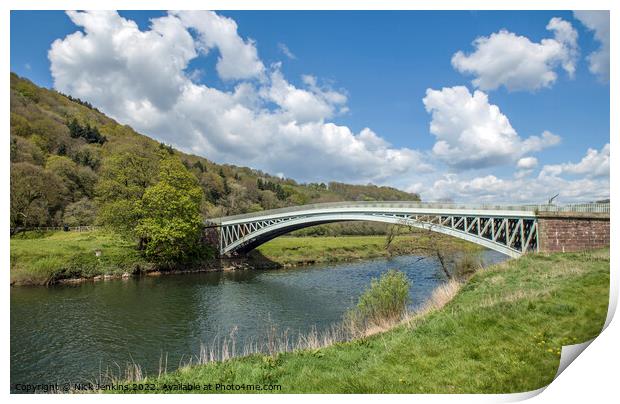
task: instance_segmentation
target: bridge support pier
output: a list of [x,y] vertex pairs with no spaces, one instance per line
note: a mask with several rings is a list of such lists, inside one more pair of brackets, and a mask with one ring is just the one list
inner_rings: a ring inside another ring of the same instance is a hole
[[218,258],[220,257],[220,232],[219,227],[215,226],[206,226],[203,230],[203,242],[213,248]]
[[543,252],[573,252],[591,250],[601,248],[609,247],[610,243],[610,221],[609,214],[584,213],[568,212],[546,212],[538,214],[539,238],[539,249]]

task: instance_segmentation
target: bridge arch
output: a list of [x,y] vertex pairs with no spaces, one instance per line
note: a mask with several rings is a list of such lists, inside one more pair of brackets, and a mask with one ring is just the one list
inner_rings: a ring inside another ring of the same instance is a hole
[[410,226],[433,231],[464,239],[513,257],[519,256],[528,251],[538,251],[538,230],[536,216],[534,209],[522,207],[479,206],[475,207],[449,204],[429,204],[406,202],[347,202],[310,205],[211,219],[207,227],[217,229],[220,255],[227,255],[246,252],[274,238],[298,229],[322,224],[346,221],[371,221]]
[[310,217],[304,216],[280,222],[260,229],[251,233],[251,237],[242,237],[229,244],[222,250],[223,255],[231,252],[246,253],[275,238],[299,229],[325,224],[347,221],[366,221],[387,223],[419,228],[445,234],[478,244],[512,257],[520,256],[521,252],[508,247],[500,242],[489,240],[467,232],[455,230],[446,226],[402,217],[393,216],[358,214],[325,214],[318,217],[314,216]]

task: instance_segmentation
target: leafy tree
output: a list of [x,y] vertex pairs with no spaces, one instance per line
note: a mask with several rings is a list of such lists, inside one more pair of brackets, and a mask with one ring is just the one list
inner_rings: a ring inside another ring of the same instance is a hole
[[11,164],[10,181],[10,215],[11,227],[20,227],[41,226],[52,224],[57,212],[61,211],[64,201],[66,190],[62,182],[56,175],[29,163],[22,162]]
[[73,201],[79,200],[83,197],[93,197],[94,189],[97,178],[94,172],[89,167],[80,167],[72,160],[65,156],[50,156],[46,163],[46,169],[61,178]]
[[172,155],[174,154],[174,149],[173,147],[162,142],[159,143],[159,148],[160,150],[164,150],[167,154]]
[[27,119],[15,113],[11,112],[10,117],[10,134],[18,136],[27,136],[31,134],[32,130]]
[[206,167],[204,166],[200,160],[197,160],[192,166],[192,167],[197,169],[202,173],[204,173],[206,171]]
[[20,136],[11,136],[10,153],[11,162],[15,163],[20,162],[26,162],[41,166],[45,160],[45,155],[42,149],[28,139]]
[[99,206],[98,213],[98,223],[107,226],[124,235],[130,237],[134,236],[134,231],[140,217],[137,205],[147,188],[155,183],[158,169],[158,160],[156,155],[147,151],[133,149],[119,154],[115,154],[103,160],[100,172],[100,177],[95,190],[96,198]]
[[161,161],[158,182],[146,190],[138,205],[140,219],[134,231],[140,240],[146,256],[159,262],[172,263],[185,260],[199,253],[203,224],[201,213],[201,206],[203,199],[203,193],[196,178],[182,163],[179,159],[171,158]]
[[69,226],[75,227],[76,226],[88,226],[93,224],[95,220],[95,205],[93,201],[87,198],[83,198],[70,204],[65,209],[63,217],[63,223]]
[[200,177],[200,184],[205,192],[206,197],[211,203],[215,203],[221,198],[225,195],[225,180],[219,175],[215,173],[209,171],[203,173]]
[[70,153],[70,157],[77,163],[81,165],[90,167],[93,170],[98,170],[101,164],[101,149],[99,145],[89,144],[85,144],[77,147]]
[[80,125],[76,118],[75,118],[66,124],[69,129],[70,135],[73,138],[81,138],[85,139],[89,143],[97,143],[102,145],[107,141],[106,137],[101,135],[97,127],[91,127],[88,123],[84,126]]

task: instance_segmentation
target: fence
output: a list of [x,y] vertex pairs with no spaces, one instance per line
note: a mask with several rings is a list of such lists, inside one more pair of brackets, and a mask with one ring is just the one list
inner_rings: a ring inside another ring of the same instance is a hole
[[24,227],[10,228],[10,234],[16,234],[21,232],[30,231],[39,231],[43,232],[48,231],[74,231],[81,232],[97,230],[101,228],[100,226],[78,226],[72,227],[66,226],[68,227],[60,226],[46,226],[42,227]]

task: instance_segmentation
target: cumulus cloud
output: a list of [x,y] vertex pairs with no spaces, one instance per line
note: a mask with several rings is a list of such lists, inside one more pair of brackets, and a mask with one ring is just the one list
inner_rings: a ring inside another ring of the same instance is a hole
[[424,200],[442,200],[465,201],[484,203],[529,204],[545,203],[552,196],[559,192],[558,202],[583,202],[599,200],[609,198],[609,179],[601,179],[583,178],[572,180],[551,176],[543,179],[531,178],[502,179],[493,175],[464,179],[455,174],[449,174],[436,181],[421,195]]
[[610,18],[609,11],[575,11],[574,16],[585,25],[588,29],[592,30],[597,41],[600,42],[600,48],[588,55],[589,69],[592,73],[597,75],[603,82],[609,82],[610,58]]
[[260,76],[265,68],[258,56],[254,41],[250,39],[244,40],[238,35],[236,22],[232,19],[218,15],[211,11],[175,11],[170,14],[176,16],[185,27],[193,29],[198,33],[199,43],[199,50],[206,54],[213,48],[217,48],[220,54],[216,67],[218,73],[221,78],[226,80],[239,79],[246,79]]
[[559,202],[582,202],[599,200],[609,198],[610,191],[609,176],[609,143],[599,151],[590,148],[579,163],[567,163],[556,165],[545,165],[538,175],[532,175],[537,162],[523,157],[518,164],[519,170],[515,173],[514,178],[505,179],[499,178],[494,175],[487,175],[470,178],[459,174],[447,174],[435,180],[427,186],[422,186],[419,182],[411,186],[421,191],[422,197],[426,200],[445,200],[502,203],[543,203],[556,193],[560,193]]
[[[84,33],[79,31],[53,42],[48,55],[51,62],[51,71],[56,88],[71,94],[88,96],[99,104],[109,106],[109,111],[116,116],[122,111],[128,111],[132,114],[140,114],[157,109],[166,109],[174,105],[184,90],[186,80],[181,72],[186,68],[190,60],[196,56],[193,39],[177,18],[168,16],[153,20],[150,31],[141,32],[133,21],[122,18],[114,11],[79,12],[70,11],[66,13],[75,24],[84,28]],[[130,98],[120,97],[126,93],[133,94]]]
[[[302,77],[302,86],[296,86],[284,77],[278,64],[266,67],[260,59],[254,42],[239,36],[236,23],[231,19],[205,11],[172,12],[163,17],[153,19],[148,30],[143,31],[132,21],[121,17],[115,12],[68,12],[71,21],[84,29],[54,41],[48,54],[55,88],[88,101],[121,122],[129,124],[138,130],[187,151],[205,156],[216,161],[245,165],[307,181],[335,179],[360,182],[380,181],[396,176],[431,170],[422,153],[408,148],[395,148],[368,127],[356,133],[347,127],[333,123],[328,120],[346,110],[347,97],[345,92],[320,83],[316,77],[309,75]],[[215,47],[219,53],[216,69],[219,77],[225,80],[235,80],[233,89],[226,91],[195,82],[195,72],[186,72],[189,62],[198,57],[209,57]]]
[[514,162],[523,155],[557,144],[561,139],[547,130],[540,136],[532,136],[526,139],[520,138],[505,115],[500,112],[499,106],[489,103],[488,96],[484,92],[477,90],[472,94],[464,85],[440,90],[427,89],[423,102],[426,109],[432,116],[430,132],[438,138],[433,148],[434,155],[449,165],[458,168],[482,168]]
[[586,154],[579,163],[572,163],[572,162],[555,165],[545,165],[541,171],[540,177],[553,176],[558,176],[564,174],[585,176],[590,178],[595,177],[609,177],[610,167],[610,145],[607,144],[602,147],[600,151],[595,149],[589,148]]
[[570,23],[560,18],[555,17],[550,20],[546,28],[554,34],[554,38],[546,38],[537,43],[524,36],[520,36],[506,30],[502,30],[487,37],[479,37],[472,43],[476,50],[467,56],[462,50],[455,53],[452,58],[452,66],[459,72],[477,76],[472,82],[473,85],[483,90],[494,90],[503,85],[510,91],[529,90],[531,91],[551,86],[557,79],[556,67],[561,66],[571,78],[574,76],[576,63],[579,53],[577,42],[578,33]]
[[518,160],[517,164],[517,168],[522,169],[531,169],[537,166],[538,162],[538,160],[534,157],[525,157]]

